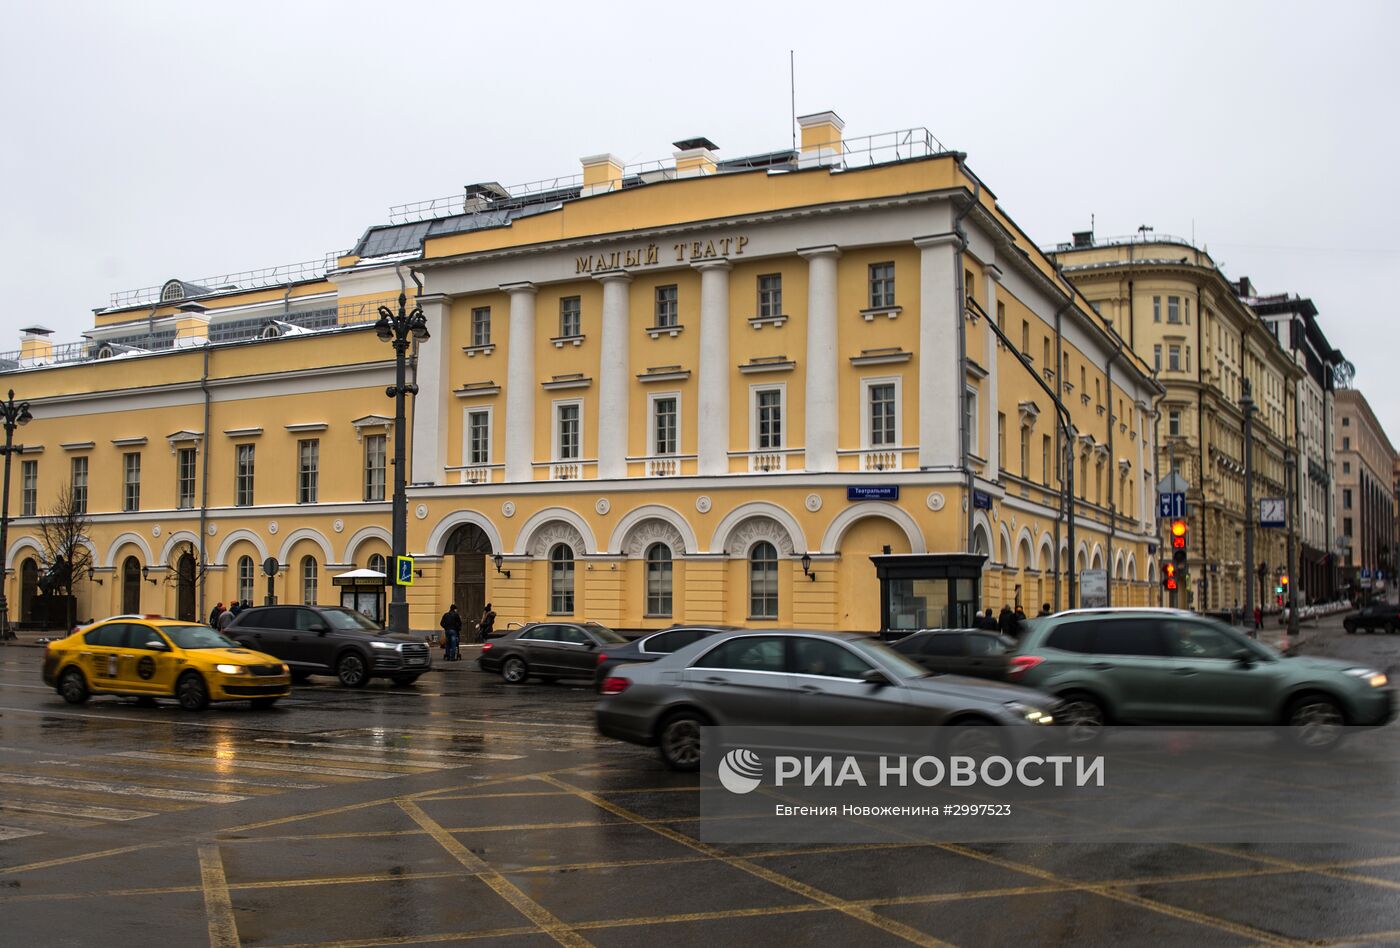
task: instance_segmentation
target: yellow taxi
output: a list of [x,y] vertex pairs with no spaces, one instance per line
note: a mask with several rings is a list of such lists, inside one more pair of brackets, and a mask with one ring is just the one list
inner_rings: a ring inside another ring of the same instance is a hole
[[153,616],[119,616],[79,629],[63,639],[48,644],[43,666],[43,680],[71,704],[82,704],[95,693],[146,698],[174,698],[185,710],[200,711],[211,702],[250,700],[254,708],[267,708],[290,693],[290,667],[268,655],[245,648],[204,625]]

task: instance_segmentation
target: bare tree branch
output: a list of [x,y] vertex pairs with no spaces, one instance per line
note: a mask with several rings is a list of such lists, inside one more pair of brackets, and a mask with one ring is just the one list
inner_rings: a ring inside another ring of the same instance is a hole
[[40,518],[39,535],[46,572],[40,579],[40,586],[47,593],[68,597],[67,625],[70,629],[75,619],[74,587],[77,581],[86,577],[93,566],[90,537],[92,522],[85,511],[85,504],[80,504],[69,486],[60,489],[58,500],[48,513]]

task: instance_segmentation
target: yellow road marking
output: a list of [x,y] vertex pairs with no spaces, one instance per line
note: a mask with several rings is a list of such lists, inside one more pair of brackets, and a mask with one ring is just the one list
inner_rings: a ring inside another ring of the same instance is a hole
[[220,854],[217,845],[200,846],[198,852],[203,893],[211,948],[240,948],[241,943],[238,934],[229,891]]
[[399,807],[460,863],[476,875],[524,916],[562,945],[578,948],[591,945],[588,941],[575,933],[563,922],[479,858],[423,811],[417,803],[409,800],[399,800]]
[[609,812],[642,826],[666,838],[794,893],[915,944],[930,946],[947,946],[945,942],[911,927],[879,915],[867,908],[850,903],[831,894],[708,845],[661,824],[649,822],[643,817],[588,791],[570,785],[550,775],[541,775],[536,778],[580,797]]

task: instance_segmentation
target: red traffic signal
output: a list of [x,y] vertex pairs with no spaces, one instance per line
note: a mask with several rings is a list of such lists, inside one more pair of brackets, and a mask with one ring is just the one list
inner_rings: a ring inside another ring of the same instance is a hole
[[1165,589],[1171,591],[1178,589],[1177,568],[1175,564],[1171,562],[1163,563],[1162,583]]
[[1170,530],[1171,538],[1171,545],[1173,550],[1182,549],[1186,549],[1188,528],[1186,521],[1179,519],[1172,521]]

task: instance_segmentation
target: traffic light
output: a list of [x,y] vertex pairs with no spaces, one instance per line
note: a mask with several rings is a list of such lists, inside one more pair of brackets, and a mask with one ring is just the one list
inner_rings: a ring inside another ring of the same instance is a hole
[[1188,527],[1186,521],[1182,519],[1177,519],[1172,521],[1170,528],[1170,536],[1172,551],[1172,562],[1179,566],[1184,565],[1187,559],[1187,539]]
[[1163,565],[1162,581],[1164,589],[1171,591],[1178,590],[1177,568],[1176,564],[1172,562],[1168,562]]

